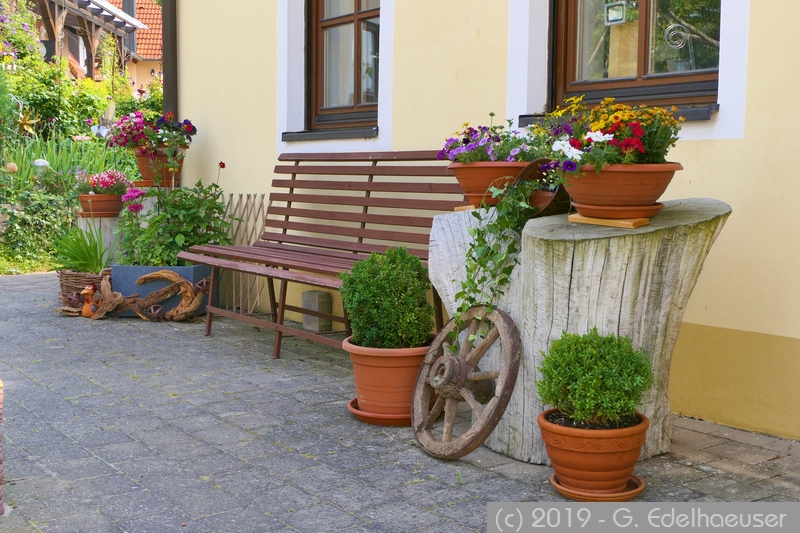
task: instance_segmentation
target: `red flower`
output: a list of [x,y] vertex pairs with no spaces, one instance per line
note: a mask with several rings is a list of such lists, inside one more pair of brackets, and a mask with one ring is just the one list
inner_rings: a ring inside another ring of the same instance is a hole
[[645,133],[644,129],[641,126],[639,122],[631,122],[628,124],[632,132],[636,138],[641,138]]
[[621,146],[622,152],[627,153],[636,150],[642,153],[646,153],[642,143],[640,139],[634,138],[629,138],[622,141]]
[[218,165],[220,169],[222,169],[226,168],[226,164],[222,161],[220,161]]
[[614,134],[620,126],[623,123],[619,122],[615,122],[607,131],[607,133]]
[[173,120],[175,116],[174,113],[170,112],[166,112],[164,116],[164,119],[168,121],[172,121]]
[[569,141],[570,146],[578,150],[582,149],[582,144],[578,139],[572,138]]

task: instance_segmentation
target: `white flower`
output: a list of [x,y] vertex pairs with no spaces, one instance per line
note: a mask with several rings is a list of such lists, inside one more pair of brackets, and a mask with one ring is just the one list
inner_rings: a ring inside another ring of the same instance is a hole
[[567,141],[563,140],[558,140],[553,143],[552,148],[553,151],[560,152],[564,154],[568,158],[575,161],[580,161],[583,154],[581,151],[571,146]]
[[614,138],[613,134],[604,134],[600,131],[591,131],[586,134],[585,138],[594,142],[598,142],[609,141]]

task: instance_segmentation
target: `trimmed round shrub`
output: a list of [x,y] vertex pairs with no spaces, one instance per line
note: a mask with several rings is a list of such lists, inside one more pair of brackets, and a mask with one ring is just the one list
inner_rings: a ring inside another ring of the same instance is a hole
[[643,349],[633,350],[631,338],[612,335],[602,337],[594,327],[590,332],[582,335],[564,332],[561,338],[553,342],[540,367],[542,379],[536,381],[539,396],[542,402],[558,409],[574,420],[597,424],[605,424],[618,421],[623,417],[634,415],[643,395],[652,384],[651,362]]
[[426,343],[433,328],[434,309],[427,299],[427,292],[430,286],[427,271],[419,258],[408,253],[405,248],[388,249],[385,254],[373,253],[369,258],[356,262],[350,272],[343,272],[340,276],[343,282],[340,291],[345,309],[351,322],[353,344],[375,348],[408,348],[421,346]]

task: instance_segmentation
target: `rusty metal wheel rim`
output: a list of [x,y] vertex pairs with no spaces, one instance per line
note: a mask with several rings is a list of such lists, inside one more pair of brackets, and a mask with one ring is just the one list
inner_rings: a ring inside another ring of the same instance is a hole
[[[490,314],[484,305],[470,309],[462,315],[459,333],[468,330],[456,352],[451,354],[448,348],[452,332],[457,326],[454,319],[447,323],[431,344],[418,374],[412,408],[412,425],[417,441],[428,454],[444,459],[457,459],[475,450],[491,433],[501,418],[509,402],[517,377],[521,353],[521,343],[518,331],[512,320],[505,312],[495,309]],[[454,439],[455,422],[461,401],[468,405],[473,416],[472,427]],[[477,367],[484,355],[499,338],[502,344],[499,370]],[[434,426],[444,412],[441,439],[434,436]],[[483,324],[486,331],[476,345],[469,338],[478,333]],[[438,397],[432,402],[435,391]]]

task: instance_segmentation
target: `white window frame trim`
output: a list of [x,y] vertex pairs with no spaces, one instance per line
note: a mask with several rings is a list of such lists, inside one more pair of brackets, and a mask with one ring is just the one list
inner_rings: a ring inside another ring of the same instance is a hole
[[[550,0],[509,0],[509,24],[507,82],[507,103],[506,116],[516,118],[522,115],[543,113],[546,109],[549,78],[549,40]],[[709,140],[743,138],[745,114],[750,0],[721,0],[719,88],[718,99],[720,110],[707,121],[694,121],[685,123],[679,136],[683,140]]]
[[392,91],[394,16],[394,0],[381,0],[380,16],[380,68],[378,104],[378,135],[374,138],[295,141],[285,142],[281,140],[282,132],[304,132],[306,108],[306,2],[299,0],[279,0],[277,15],[277,93],[276,148],[278,153],[294,152],[301,153],[349,151],[382,151],[391,150],[392,113]]

